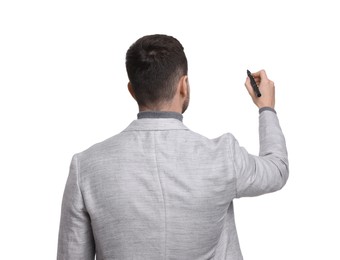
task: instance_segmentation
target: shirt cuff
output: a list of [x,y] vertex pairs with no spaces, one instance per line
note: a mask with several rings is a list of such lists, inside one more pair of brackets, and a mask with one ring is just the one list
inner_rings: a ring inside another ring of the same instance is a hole
[[260,113],[267,110],[270,111],[274,112],[276,115],[276,113],[275,109],[274,109],[270,107],[263,107],[259,109],[259,113]]

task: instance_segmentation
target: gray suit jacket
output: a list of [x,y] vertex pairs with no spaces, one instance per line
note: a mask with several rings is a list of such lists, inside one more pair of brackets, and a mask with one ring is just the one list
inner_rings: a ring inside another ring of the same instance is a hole
[[232,134],[227,133],[215,139],[209,139],[188,129],[174,113],[157,113],[145,112],[143,117],[134,121],[122,132],[73,155],[62,203],[57,259],[62,260],[93,260],[95,256],[97,260],[110,259],[124,260],[141,259],[151,260],[172,259],[194,260],[199,259],[231,260],[242,259],[234,218],[233,199],[245,196],[255,196],[280,190],[288,179],[288,162],[285,140],[275,111],[263,110],[259,115],[260,156],[253,156],[240,146]]

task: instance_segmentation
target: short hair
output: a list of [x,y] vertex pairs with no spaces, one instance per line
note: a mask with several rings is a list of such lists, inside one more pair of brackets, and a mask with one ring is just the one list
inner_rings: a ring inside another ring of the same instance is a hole
[[135,93],[136,100],[139,106],[154,105],[169,101],[173,98],[176,92],[176,85],[182,76],[187,74],[188,68],[186,56],[184,52],[184,49],[180,42],[174,37],[160,34],[153,35],[148,35],[141,38],[131,45],[126,54],[126,67],[129,80]]

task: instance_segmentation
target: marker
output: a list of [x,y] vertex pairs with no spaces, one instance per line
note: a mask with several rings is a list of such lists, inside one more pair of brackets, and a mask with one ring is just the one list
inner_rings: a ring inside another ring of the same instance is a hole
[[250,79],[250,82],[253,89],[257,97],[261,97],[261,94],[257,85],[255,81],[253,76],[252,76],[250,71],[248,70],[247,69],[247,74]]

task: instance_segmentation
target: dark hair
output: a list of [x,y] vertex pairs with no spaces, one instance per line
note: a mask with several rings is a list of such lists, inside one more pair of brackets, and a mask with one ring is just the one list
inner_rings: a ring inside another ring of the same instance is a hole
[[128,50],[126,54],[126,67],[128,76],[136,97],[138,105],[143,106],[149,104],[156,105],[162,102],[170,101],[174,97],[176,90],[176,85],[178,81],[183,75],[187,75],[188,66],[186,57],[184,52],[184,48],[178,40],[171,36],[157,34],[145,36],[137,40]]

